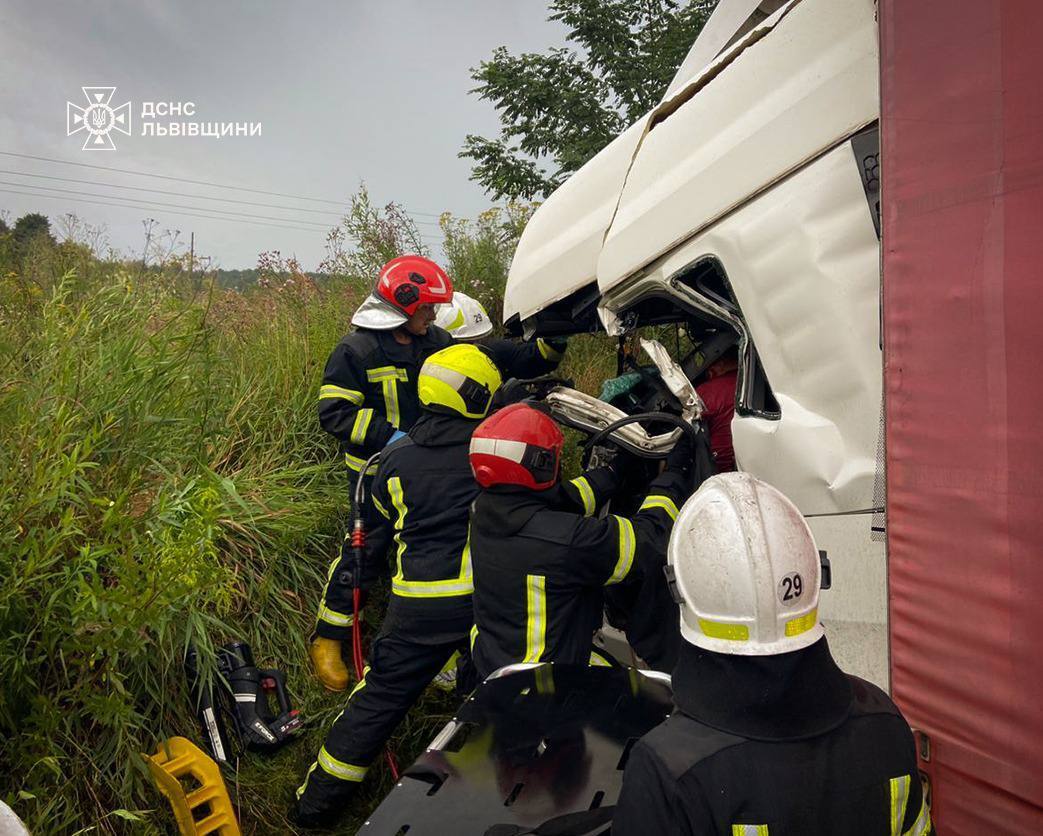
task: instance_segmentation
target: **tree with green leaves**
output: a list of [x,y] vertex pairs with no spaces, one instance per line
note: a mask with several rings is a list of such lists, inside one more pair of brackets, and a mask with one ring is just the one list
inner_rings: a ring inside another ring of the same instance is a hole
[[47,217],[39,213],[28,213],[17,219],[13,231],[14,241],[21,250],[27,247],[32,240],[42,238],[53,247],[56,243],[51,231],[50,222]]
[[657,104],[718,0],[551,0],[549,19],[566,25],[568,47],[551,48],[545,53],[511,54],[502,46],[471,72],[478,86],[472,91],[495,106],[501,121],[501,134],[493,139],[469,134],[459,156],[473,160],[472,175],[496,200],[545,197],[633,122]]

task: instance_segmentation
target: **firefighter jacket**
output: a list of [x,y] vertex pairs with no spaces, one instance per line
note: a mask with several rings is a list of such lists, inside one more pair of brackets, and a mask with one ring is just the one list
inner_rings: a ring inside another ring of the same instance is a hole
[[[421,409],[417,392],[417,381],[420,368],[429,356],[453,343],[452,337],[444,330],[432,325],[424,336],[413,336],[409,345],[396,342],[393,332],[360,328],[344,337],[333,350],[327,362],[320,391],[318,411],[321,427],[338,439],[347,466],[358,473],[368,458],[385,446],[396,429],[406,433],[420,416]],[[482,345],[505,376],[528,377],[541,375],[556,367],[562,355],[543,341],[519,344],[504,340],[489,340]]]
[[[659,571],[665,561],[666,545],[678,505],[687,496],[684,477],[668,471],[655,479],[638,513],[629,519],[614,515],[598,519],[579,511],[574,504],[578,490],[574,483],[567,488],[557,486],[542,492],[503,486],[480,492],[471,510],[471,556],[475,574],[475,630],[473,655],[478,674],[483,678],[504,665],[521,662],[589,663],[593,633],[602,625],[603,587],[621,582],[633,572]],[[601,479],[588,472],[588,485],[602,484]],[[592,514],[600,499],[596,493],[589,503]]]
[[[676,606],[662,571],[634,576],[606,589],[606,616],[609,623],[625,632],[627,640],[636,653],[653,670],[670,673],[676,663],[682,640],[680,635]],[[693,460],[692,475],[695,488],[713,474],[714,468],[707,432],[700,432],[692,456]]]
[[555,370],[565,355],[542,337],[532,342],[524,342],[488,337],[475,343],[488,352],[506,379],[512,377],[524,380],[542,376]]
[[654,833],[700,836],[711,833],[738,836],[920,836],[931,831],[930,817],[922,791],[911,730],[893,702],[877,687],[837,668],[824,637],[806,649],[771,657],[746,657],[708,652],[685,642],[673,678],[675,713],[634,745],[625,764],[623,785],[612,826],[613,836],[643,836]]
[[[470,467],[468,454],[471,434],[479,422],[425,411],[406,436],[386,447],[372,489],[372,501],[392,539],[388,556],[393,562],[387,624],[400,625],[412,634],[423,635],[434,630],[434,626],[469,630],[473,622],[471,600],[473,585],[468,536],[469,508],[479,490]],[[381,561],[383,554],[368,550],[367,561]],[[378,533],[375,542],[388,541]]]
[[366,459],[383,448],[395,430],[408,431],[421,414],[416,385],[419,370],[428,356],[452,343],[452,338],[443,330],[433,326],[422,336],[413,336],[409,344],[403,345],[397,342],[392,331],[379,331],[361,328],[344,337],[334,349],[327,363],[319,397],[319,416],[322,427],[338,439],[346,464],[354,471],[359,471]]

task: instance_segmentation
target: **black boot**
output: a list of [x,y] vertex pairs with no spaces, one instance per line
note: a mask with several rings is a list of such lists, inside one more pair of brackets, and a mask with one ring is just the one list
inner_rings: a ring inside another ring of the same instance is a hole
[[329,811],[321,813],[303,812],[300,808],[300,802],[295,802],[288,811],[287,819],[299,828],[310,830],[324,830],[332,828],[338,824],[340,817],[340,812]]

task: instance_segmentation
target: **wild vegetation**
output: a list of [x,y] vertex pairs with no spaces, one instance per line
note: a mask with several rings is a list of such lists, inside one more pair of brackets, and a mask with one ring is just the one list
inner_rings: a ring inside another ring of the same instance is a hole
[[546,197],[632,123],[656,106],[719,0],[551,0],[548,19],[566,28],[565,45],[540,52],[512,54],[503,45],[471,72],[476,95],[494,105],[501,124],[499,135],[488,137],[468,133],[459,156],[472,160],[472,177],[495,199],[530,199]]
[[[167,803],[155,792],[138,752],[154,752],[163,738],[176,733],[200,741],[182,670],[185,649],[192,643],[212,666],[214,646],[234,638],[250,642],[261,665],[283,669],[307,725],[306,737],[273,756],[245,755],[230,781],[245,833],[289,833],[283,811],[343,698],[323,692],[308,670],[306,647],[325,570],[343,535],[346,481],[329,438],[318,428],[314,407],[324,362],[370,283],[374,265],[410,246],[411,220],[397,207],[373,207],[363,190],[329,241],[327,260],[314,275],[275,252],[261,255],[254,284],[242,292],[221,287],[213,274],[193,274],[177,251],[147,265],[106,252],[101,239],[80,223],[56,240],[45,217],[27,216],[0,232],[0,558],[0,794],[38,834],[173,832]],[[445,261],[461,288],[481,298],[496,316],[510,257],[529,208],[511,205],[469,221],[443,215]],[[406,764],[451,714],[452,699],[435,691],[409,717],[393,743]],[[343,832],[351,832],[391,785],[380,764],[366,782]],[[594,385],[602,355],[592,341],[578,340],[570,353],[571,371]]]

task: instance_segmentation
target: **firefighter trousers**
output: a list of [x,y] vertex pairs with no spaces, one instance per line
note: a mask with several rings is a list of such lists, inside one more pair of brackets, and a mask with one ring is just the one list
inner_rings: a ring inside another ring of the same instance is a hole
[[[469,630],[419,638],[392,627],[381,632],[374,640],[370,652],[370,663],[363,678],[350,694],[346,708],[335,720],[297,795],[301,813],[316,815],[337,809],[364,778],[372,762],[379,754],[396,727],[432,680],[456,652],[469,659]],[[457,690],[465,694],[473,684],[462,668],[458,674]]]
[[[347,530],[338,555],[330,564],[318,612],[315,633],[319,637],[341,641],[350,639],[352,626],[354,622],[353,609],[353,571],[355,558],[350,539],[355,516],[354,497],[359,477],[359,473],[351,472],[349,492],[349,510]],[[368,499],[374,476],[365,476],[365,494],[367,498],[364,510],[364,518],[368,530],[373,531],[372,504]],[[377,567],[370,565],[364,567],[362,584],[365,589],[375,577]]]

